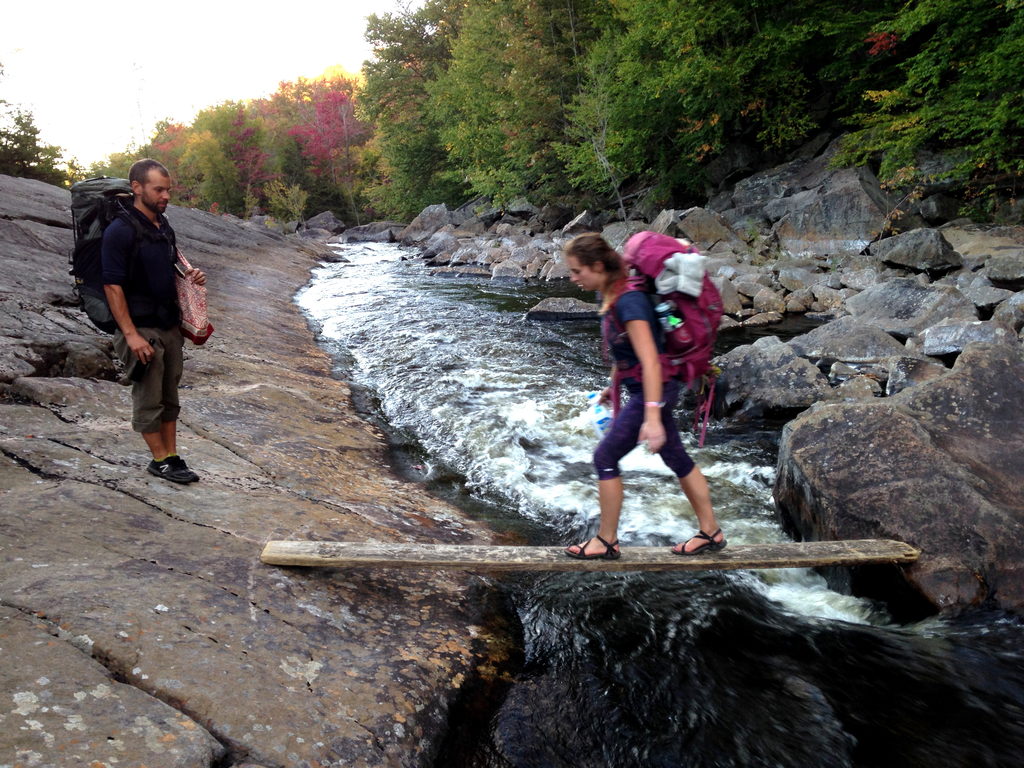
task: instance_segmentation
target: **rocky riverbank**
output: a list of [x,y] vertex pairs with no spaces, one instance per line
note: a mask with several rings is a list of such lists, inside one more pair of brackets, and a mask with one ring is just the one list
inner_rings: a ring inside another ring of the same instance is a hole
[[[707,267],[722,295],[726,313],[720,331],[746,327],[767,328],[797,314],[822,325],[787,342],[770,335],[718,358],[731,386],[726,401],[735,418],[764,415],[791,420],[782,435],[775,494],[780,520],[797,538],[822,539],[872,537],[901,539],[923,550],[921,562],[879,578],[879,570],[832,573],[835,585],[885,599],[898,616],[916,616],[983,606],[1024,613],[1024,387],[1024,226],[981,226],[956,216],[944,195],[911,203],[888,194],[867,169],[830,169],[831,146],[818,153],[742,180],[713,198],[708,207],[652,212],[650,218],[611,223],[586,211],[574,216],[552,205],[539,209],[522,200],[498,212],[481,201],[454,210],[432,205],[404,229],[388,223],[344,232],[339,238],[395,240],[420,247],[423,258],[440,274],[483,276],[495,279],[561,279],[567,275],[559,255],[566,240],[582,231],[599,231],[618,249],[635,232],[648,229],[691,240],[708,256]],[[592,319],[597,307],[574,299],[548,299],[527,314],[536,320]]]
[[272,568],[259,564],[260,546],[271,538],[486,542],[490,533],[388,471],[385,441],[353,413],[347,385],[331,376],[332,366],[291,299],[327,248],[201,211],[173,208],[168,213],[185,254],[208,272],[214,336],[202,349],[187,345],[180,448],[203,480],[179,487],[145,474],[145,445],[130,429],[128,388],[117,383],[108,337],[95,332],[73,304],[66,260],[72,241],[68,191],[29,180],[0,178],[0,497],[0,765],[197,767],[206,766],[419,766],[431,764],[447,727],[448,712],[465,681],[489,675],[508,650],[482,580],[445,573],[342,572]]
[[[316,263],[333,255],[316,241],[330,230],[287,238],[251,223],[175,207],[169,214],[185,253],[208,272],[215,336],[204,348],[187,348],[181,449],[204,478],[194,486],[173,486],[144,474],[145,450],[129,429],[128,389],[118,384],[108,338],[95,332],[74,305],[65,261],[71,238],[68,192],[35,182],[0,177],[0,451],[0,655],[0,764],[198,766],[431,765],[465,685],[499,676],[514,642],[486,580],[444,573],[338,572],[263,567],[257,560],[263,541],[282,538],[487,542],[493,534],[389,471],[383,437],[353,413],[347,384],[338,380],[291,299]],[[906,233],[886,229],[891,202],[864,171],[833,172],[813,160],[745,180],[704,208],[662,212],[625,222],[521,202],[497,212],[478,201],[455,211],[433,205],[409,225],[385,221],[344,231],[339,240],[398,240],[416,246],[438,271],[503,279],[561,279],[560,247],[575,232],[598,229],[616,246],[641,228],[689,237],[703,249],[728,305],[727,327],[771,325],[788,315],[809,314],[822,326],[787,343],[770,336],[724,355],[734,419],[767,414],[791,419],[783,435],[775,493],[784,526],[805,538],[892,537],[922,548],[922,560],[910,569],[832,574],[856,591],[902,601],[910,614],[983,605],[1021,613],[1024,529],[1021,329],[1024,324],[1024,235],[1018,227],[988,228],[931,220],[928,207],[905,212]],[[565,300],[545,310],[549,319],[592,314],[595,308]]]

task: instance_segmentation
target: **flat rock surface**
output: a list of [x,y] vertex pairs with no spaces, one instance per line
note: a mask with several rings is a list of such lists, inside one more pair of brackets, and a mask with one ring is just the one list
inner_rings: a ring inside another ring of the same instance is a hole
[[[488,603],[475,597],[480,578],[443,572],[415,577],[381,570],[352,574],[326,569],[300,571],[263,565],[258,558],[264,541],[283,538],[487,543],[490,533],[388,469],[385,442],[353,412],[348,386],[331,377],[331,361],[317,346],[292,297],[327,251],[321,246],[226,217],[172,207],[167,213],[186,255],[209,274],[209,302],[216,333],[201,349],[187,343],[178,449],[201,476],[199,483],[179,487],[146,474],[147,450],[130,427],[129,389],[113,380],[66,375],[67,345],[57,347],[48,365],[22,360],[37,331],[0,339],[0,356],[25,372],[0,380],[0,740],[0,765],[66,766],[90,764],[67,758],[95,743],[95,765],[208,766],[246,763],[269,766],[386,766],[431,764],[446,729],[447,712],[465,680],[504,651],[507,634],[491,628]],[[67,250],[71,245],[69,194],[57,188],[0,177],[0,307],[6,328],[43,328],[102,347],[109,343],[58,295],[68,293]],[[35,231],[34,240],[11,253],[6,243]],[[51,711],[28,710],[49,695]],[[34,280],[7,281],[29,268]]]

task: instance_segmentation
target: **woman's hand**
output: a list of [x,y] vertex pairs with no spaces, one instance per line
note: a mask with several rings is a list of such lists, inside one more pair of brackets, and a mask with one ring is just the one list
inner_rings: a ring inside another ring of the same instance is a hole
[[600,394],[598,403],[601,405],[610,406],[611,404],[612,386],[609,386],[602,390]]
[[658,453],[665,444],[666,437],[664,427],[661,421],[660,412],[656,415],[646,417],[640,429],[638,440],[641,443],[646,443],[647,450],[651,453]]

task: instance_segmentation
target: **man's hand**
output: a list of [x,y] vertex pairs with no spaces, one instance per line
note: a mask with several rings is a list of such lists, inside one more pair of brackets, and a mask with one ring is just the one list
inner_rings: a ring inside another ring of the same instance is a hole
[[144,364],[148,364],[154,357],[155,351],[148,341],[141,335],[137,332],[133,332],[124,336],[125,340],[132,352],[139,361]]
[[185,271],[185,278],[197,285],[204,285],[206,281],[206,277],[205,273],[198,269],[193,267]]

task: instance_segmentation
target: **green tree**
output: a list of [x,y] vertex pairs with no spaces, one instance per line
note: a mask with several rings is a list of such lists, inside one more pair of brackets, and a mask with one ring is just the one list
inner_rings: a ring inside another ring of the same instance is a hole
[[466,182],[448,162],[447,152],[440,137],[442,123],[429,109],[429,87],[449,64],[451,42],[455,35],[464,3],[454,0],[427,0],[420,9],[391,14],[370,15],[365,37],[375,51],[376,59],[364,65],[365,82],[357,97],[357,112],[373,124],[374,134],[367,147],[366,159],[370,168],[366,193],[373,207],[383,215],[409,219],[430,204],[441,202],[456,204],[466,198]]
[[563,0],[481,0],[467,5],[452,50],[452,64],[428,87],[433,100],[430,110],[441,127],[441,135],[451,162],[468,178],[474,191],[503,201],[532,191],[540,198],[556,197],[567,191],[562,163],[554,148],[564,135],[565,107],[575,91],[578,79],[577,59],[582,21],[577,6],[586,2],[568,3]]
[[265,190],[270,213],[274,218],[283,223],[303,220],[308,198],[308,194],[297,185],[287,186],[281,182],[276,180],[269,183]]
[[[39,139],[39,130],[35,124],[32,113],[9,103],[5,100],[0,100],[0,173],[8,175],[40,180],[53,184],[63,184],[69,180],[69,168],[62,158],[63,150],[59,147],[43,143]],[[72,160],[71,173],[80,173],[77,164]],[[0,64],[0,79],[3,75],[3,68]]]

